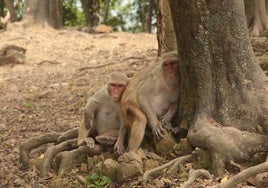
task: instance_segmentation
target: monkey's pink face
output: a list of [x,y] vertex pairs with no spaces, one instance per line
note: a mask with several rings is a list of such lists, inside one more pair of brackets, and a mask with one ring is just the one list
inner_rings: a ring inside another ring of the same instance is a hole
[[113,101],[119,101],[123,92],[124,91],[126,86],[124,84],[114,83],[109,83],[108,87],[109,85],[109,88],[111,97]]
[[163,69],[166,74],[166,76],[169,78],[167,79],[173,80],[177,79],[178,69],[178,60],[176,59],[167,59],[169,60],[165,60],[162,64]]

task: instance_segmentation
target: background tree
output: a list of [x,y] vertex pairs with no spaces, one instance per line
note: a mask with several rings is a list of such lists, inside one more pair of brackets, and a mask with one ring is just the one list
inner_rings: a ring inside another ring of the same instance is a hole
[[106,0],[105,3],[103,17],[103,23],[106,24],[107,22],[109,10],[110,4],[110,0]]
[[5,6],[4,1],[0,1],[0,17],[4,17],[4,8]]
[[[23,1],[19,0],[6,0],[4,1],[0,1],[0,15],[5,18],[8,7],[11,7],[13,17],[17,16],[18,20],[23,18],[23,22],[28,26],[35,24],[44,25],[48,25],[56,29],[62,27],[63,25],[68,26],[86,26],[92,28],[101,23],[104,23],[114,28],[114,31],[143,32],[156,32],[156,0],[146,0],[136,1],[132,0],[128,1],[106,0],[82,0],[78,1],[72,0],[68,0],[62,1],[58,0],[54,1],[28,0]],[[15,8],[11,6],[15,1]]]
[[99,11],[100,13],[100,1],[98,0],[81,0],[81,2],[82,6],[86,21],[86,25],[91,28],[100,24],[101,23],[103,18],[101,17]]
[[157,30],[158,50],[158,54],[159,56],[166,52],[173,51],[177,49],[176,44],[177,46],[175,31],[174,33],[174,28],[173,23],[171,17],[170,5],[169,1],[163,0],[158,0],[157,4],[158,4],[157,23]]
[[31,25],[35,24],[45,26],[49,25],[50,26],[55,29],[59,28],[63,26],[61,8],[61,1],[59,0],[47,0],[45,1],[41,0],[26,0],[26,3],[24,15],[23,19],[24,23]]
[[180,109],[182,122],[190,127],[187,137],[190,143],[195,146],[207,149],[212,156],[213,170],[215,174],[220,175],[224,173],[225,165],[233,161],[238,163],[244,161],[250,161],[253,155],[259,152],[268,152],[267,134],[268,122],[268,86],[267,77],[256,62],[254,56],[249,37],[245,14],[243,0],[238,0],[216,1],[170,0],[173,20],[176,35],[178,51],[180,56],[181,90],[182,91]]
[[151,33],[152,29],[152,24],[153,14],[155,14],[156,6],[154,0],[141,0],[141,3],[140,1],[139,6],[140,18],[142,25],[141,31],[144,32]]
[[[85,18],[84,14],[87,14],[87,12],[83,13],[79,8],[77,1],[71,0],[65,0],[67,1],[62,1],[62,14],[63,24],[66,26],[83,26],[87,25],[87,19],[85,22]],[[82,2],[86,2],[88,1],[84,1]]]
[[13,0],[5,0],[5,2],[7,6],[10,13],[10,21],[13,22],[18,21],[18,17],[14,6]]

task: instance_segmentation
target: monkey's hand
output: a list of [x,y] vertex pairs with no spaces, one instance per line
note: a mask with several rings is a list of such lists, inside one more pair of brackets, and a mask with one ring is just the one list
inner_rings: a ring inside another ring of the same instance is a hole
[[86,140],[85,141],[87,145],[90,149],[93,149],[95,146],[95,140],[93,138],[89,137],[84,139]]
[[170,121],[165,119],[161,119],[161,122],[164,128],[167,130],[171,131],[176,134],[179,132],[179,128],[177,127],[173,127]]
[[124,146],[122,142],[119,141],[121,140],[117,140],[117,141],[114,146],[114,151],[120,155],[123,154],[124,150]]
[[164,134],[164,128],[162,123],[160,121],[158,125],[153,127],[153,134],[157,137],[155,138],[159,139],[163,138]]

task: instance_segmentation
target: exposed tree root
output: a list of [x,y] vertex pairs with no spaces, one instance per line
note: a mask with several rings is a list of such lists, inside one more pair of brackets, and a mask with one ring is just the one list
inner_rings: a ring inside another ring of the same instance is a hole
[[51,164],[55,156],[59,153],[64,151],[73,149],[77,147],[77,139],[71,139],[73,140],[68,140],[61,143],[57,145],[53,145],[48,148],[44,154],[44,158],[41,170],[41,174],[42,176],[46,176],[48,173],[51,167]]
[[[178,164],[186,161],[191,161],[193,157],[193,155],[191,154],[189,155],[188,155],[176,158],[163,165],[147,171],[144,173],[142,181],[142,185],[145,186],[149,176],[156,173],[157,172],[165,168],[167,168],[173,165],[174,166],[178,166]],[[173,168],[172,172],[175,169],[179,168],[177,167],[171,167]]]
[[189,162],[193,160],[193,156],[191,155],[186,155],[188,156],[184,156],[177,158],[179,160],[176,160],[169,170],[168,169],[167,174],[172,175],[172,174],[176,174],[178,172],[179,168],[179,164],[180,164],[185,161],[188,161]]
[[94,149],[93,147],[92,149],[87,146],[81,146],[78,148],[70,151],[66,151],[59,153],[56,157],[56,162],[59,167],[58,168],[58,174],[63,174],[76,162],[74,161],[80,160],[77,158],[81,157],[85,159],[83,160],[86,160],[86,157],[89,156],[98,155],[102,153],[103,151],[103,147],[100,145],[95,145]]
[[56,142],[60,136],[62,134],[54,132],[53,133],[43,134],[39,136],[27,139],[27,140],[21,143],[19,147],[20,155],[20,160],[21,162],[24,166],[28,166],[30,158],[30,153],[32,149],[44,144]]
[[202,177],[207,178],[205,179],[210,179],[212,178],[210,173],[206,170],[202,169],[197,169],[199,170],[192,170],[190,171],[188,176],[188,180],[183,183],[180,187],[181,188],[189,188],[196,179],[201,176]]
[[210,117],[203,116],[195,119],[197,120],[190,129],[188,133],[187,138],[192,145],[202,148],[206,148],[210,152],[212,159],[212,170],[215,175],[219,176],[224,174],[226,164],[231,161],[240,162],[247,161],[251,159],[253,155],[259,152],[268,152],[268,147],[267,136],[265,135],[255,133],[246,131],[242,131],[236,128],[232,127],[224,127],[220,124]]
[[78,138],[78,127],[71,129],[63,133],[58,139],[57,143],[60,143],[67,140],[71,139]]
[[103,148],[100,144],[91,149],[87,146],[82,146],[78,148],[77,147],[78,128],[74,128],[63,133],[56,133],[56,132],[44,134],[31,138],[30,138],[20,144],[19,148],[20,152],[20,161],[24,166],[28,167],[30,158],[30,154],[33,149],[38,149],[39,146],[50,143],[55,143],[47,148],[44,154],[44,157],[40,172],[42,176],[46,176],[50,171],[53,160],[55,159],[57,164],[59,167],[59,172],[64,173],[66,169],[70,168],[76,162],[80,162],[82,158],[85,161],[87,156],[99,155],[103,152]]
[[246,180],[250,177],[253,177],[257,175],[258,174],[263,173],[268,171],[268,162],[265,162],[260,164],[246,169],[242,171],[225,182],[222,183],[216,186],[216,188],[232,188],[236,186],[238,184]]

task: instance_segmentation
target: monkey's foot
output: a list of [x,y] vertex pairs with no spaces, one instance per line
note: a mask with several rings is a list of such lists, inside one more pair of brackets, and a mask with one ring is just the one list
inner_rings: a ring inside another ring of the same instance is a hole
[[99,135],[100,136],[96,136],[95,138],[100,144],[105,145],[114,145],[117,139],[117,138],[111,136],[107,136]]
[[91,149],[93,149],[95,146],[95,140],[93,138],[89,137],[85,139],[85,142],[87,146]]
[[121,140],[117,140],[117,141],[114,146],[114,150],[117,154],[122,155],[124,151],[124,146],[122,142],[119,141]]

